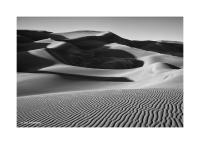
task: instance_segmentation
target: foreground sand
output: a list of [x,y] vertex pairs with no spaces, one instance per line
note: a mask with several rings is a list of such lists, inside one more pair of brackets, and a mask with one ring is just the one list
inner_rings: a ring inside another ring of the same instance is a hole
[[78,92],[57,94],[35,95],[27,97],[19,97],[17,101],[17,126],[22,127],[183,127],[183,95],[182,90],[178,89],[141,89],[137,90],[127,89],[122,90],[110,90],[98,91]]

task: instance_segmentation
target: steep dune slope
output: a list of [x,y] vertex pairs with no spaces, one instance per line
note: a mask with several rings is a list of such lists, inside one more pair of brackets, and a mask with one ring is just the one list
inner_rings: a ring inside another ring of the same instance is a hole
[[160,62],[170,64],[180,68],[183,68],[183,58],[178,57],[169,55],[161,54],[155,54],[153,55],[147,56],[139,58],[140,60],[144,61],[144,66],[147,65],[152,64],[158,62]]
[[43,58],[45,57],[40,57],[33,55],[26,51],[24,52],[17,53],[17,72],[33,72],[38,70],[44,67],[46,67],[51,66],[55,64],[55,62],[46,58],[47,57]]
[[46,49],[42,48],[41,49],[33,50],[28,51],[29,54],[42,58],[49,60],[55,63],[56,64],[62,63],[46,51]]

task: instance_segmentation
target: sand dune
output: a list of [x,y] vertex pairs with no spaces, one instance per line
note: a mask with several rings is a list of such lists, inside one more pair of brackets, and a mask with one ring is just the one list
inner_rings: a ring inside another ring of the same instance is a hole
[[109,89],[113,89],[117,88],[118,85],[120,89],[121,88],[127,88],[127,84],[131,83],[126,80],[118,78],[118,79],[111,77],[103,78],[105,77],[83,77],[76,75],[63,75],[47,73],[19,73],[18,76],[18,81],[17,90],[18,88],[17,95],[18,97],[39,94],[44,94],[60,92],[72,92],[77,91],[92,90],[96,90],[100,89],[102,90]]
[[24,52],[17,53],[17,71],[20,72],[33,72],[38,70],[44,67],[47,67],[55,64],[55,62],[49,59],[42,57],[36,56],[26,51]]
[[17,30],[17,35],[22,35],[20,36],[26,37],[35,41],[44,39],[49,38],[49,36],[52,32],[37,30]]
[[57,42],[57,41],[50,38],[46,38],[48,39],[44,39],[35,41],[35,43],[47,43],[51,44],[52,43]]
[[18,97],[17,102],[18,108],[17,106],[18,113],[17,122],[17,126],[22,127],[183,127],[183,105],[182,101],[183,95],[181,90],[175,89],[149,89],[135,90],[127,89],[125,90],[110,90],[106,91],[86,92],[64,93],[60,94],[44,95],[38,95],[27,97]]
[[111,32],[89,31],[79,31],[63,33],[56,33],[41,31],[19,30],[17,40],[17,101],[17,126],[20,127],[183,127],[183,44],[178,42],[166,41],[133,41],[125,39]]
[[164,41],[141,41],[133,40],[131,44],[134,47],[148,51],[152,51],[160,53],[165,54],[176,56],[183,57],[183,44],[182,42],[170,41],[162,40]]
[[124,73],[128,72],[129,71],[134,71],[131,69],[120,70],[106,69],[100,69],[90,68],[86,68],[75,66],[60,64],[56,64],[58,65],[52,65],[54,66],[46,67],[39,70],[41,71],[45,71],[61,73],[75,74],[80,75],[92,76],[107,77],[116,77],[120,76]]
[[58,64],[62,63],[46,51],[46,49],[42,48],[41,49],[33,50],[28,51],[28,53],[37,57],[43,58],[54,62],[56,64]]
[[17,50],[18,54],[20,52],[26,52],[26,51],[38,49],[45,48],[50,44],[48,43],[39,43],[33,42],[31,43],[23,43],[17,44]]
[[[152,67],[134,70],[110,70],[94,69],[77,67],[57,65],[58,66],[53,66],[48,69],[46,68],[43,74],[36,73],[30,74],[18,74],[19,79],[18,84],[18,96],[34,94],[47,93],[53,93],[61,91],[64,92],[89,90],[102,89],[100,90],[113,89],[124,89],[128,88],[132,89],[145,88],[177,88],[182,89],[183,85],[183,73],[182,69],[178,69],[173,70],[169,69],[163,70],[164,69],[156,70],[152,71],[151,69]],[[29,75],[29,77],[22,79],[25,75]]]
[[170,64],[181,68],[183,67],[183,58],[178,57],[174,56],[167,55],[163,54],[156,54],[154,55],[147,56],[140,58],[139,59],[143,61],[144,61],[144,65],[147,65],[152,64],[157,62],[161,62]]
[[107,44],[103,46],[110,48],[108,49],[117,49],[125,51],[133,55],[138,58],[151,55],[156,54],[158,53],[151,51],[147,51],[136,48],[121,44],[117,43],[109,43],[111,44]]
[[74,39],[83,37],[92,36],[101,36],[110,32],[99,31],[95,31],[87,30],[89,31],[84,30],[86,31],[76,31],[64,33],[56,33],[57,35],[61,35],[67,38],[68,39]]
[[140,67],[143,65],[143,61],[139,60],[132,54],[123,50],[124,49],[112,49],[105,47],[96,48],[91,50],[84,50],[68,42],[54,42],[47,46],[47,50],[50,54],[64,63],[64,64],[78,66],[91,68],[110,69],[120,69],[133,68]]

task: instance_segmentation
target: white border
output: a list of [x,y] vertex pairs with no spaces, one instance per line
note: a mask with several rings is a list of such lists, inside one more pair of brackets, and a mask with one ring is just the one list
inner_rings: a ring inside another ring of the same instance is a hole
[[[196,143],[200,142],[198,135],[200,122],[199,111],[200,100],[199,87],[199,82],[200,68],[199,61],[200,50],[198,42],[200,35],[199,29],[200,25],[199,18],[199,5],[197,0],[186,2],[183,0],[168,0],[164,1],[158,0],[139,0],[141,1],[127,0],[120,1],[114,0],[102,0],[98,1],[92,0],[75,0],[71,1],[61,0],[52,1],[42,0],[36,0],[32,1],[28,0],[22,0],[14,1],[8,0],[0,3],[1,7],[0,11],[1,15],[1,62],[1,102],[0,106],[1,114],[1,143],[39,144],[62,143],[100,143],[98,144],[107,143],[140,143],[166,144],[177,143]],[[48,128],[16,128],[16,48],[16,16],[184,16],[184,66],[184,119],[184,128],[113,128]]]

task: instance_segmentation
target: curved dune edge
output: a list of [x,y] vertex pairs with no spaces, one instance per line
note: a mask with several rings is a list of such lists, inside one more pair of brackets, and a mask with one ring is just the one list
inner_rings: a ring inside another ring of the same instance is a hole
[[110,90],[90,92],[75,92],[59,94],[39,95],[28,97],[17,97],[17,126],[20,127],[183,127],[183,91],[179,89],[138,89],[134,90],[130,89],[125,89],[123,90]]
[[49,60],[50,61],[52,61],[56,64],[60,64],[61,62],[54,57],[45,50],[45,48],[41,48],[41,49],[32,50],[28,51],[28,53],[37,57]]
[[[120,80],[119,77],[113,78],[106,77],[110,79],[108,82],[106,79],[102,77],[82,77],[75,75],[65,75],[49,73],[22,73],[18,74],[17,96],[19,97],[24,96],[28,96],[40,94],[47,94],[61,92],[84,91],[91,90],[95,90],[118,89],[136,89],[143,88],[141,89],[148,88],[174,88],[183,89],[183,70],[181,69],[179,70],[167,71],[162,73],[162,72],[157,74],[151,73],[148,72],[150,71],[139,71],[128,73],[125,76],[130,79],[132,79],[135,81],[129,82]],[[115,81],[113,80],[118,80],[115,78],[117,78],[121,81]]]
[[117,43],[111,43],[104,45],[104,47],[108,47],[110,49],[117,49],[125,51],[133,55],[138,58],[146,56],[158,54],[158,53],[151,51],[147,51],[133,47],[132,47],[125,45]]
[[90,36],[102,36],[110,32],[106,31],[98,31],[84,30],[79,30],[81,31],[77,31],[62,33],[55,33],[55,34],[63,36],[69,39],[74,39]]

